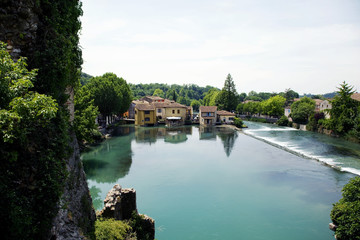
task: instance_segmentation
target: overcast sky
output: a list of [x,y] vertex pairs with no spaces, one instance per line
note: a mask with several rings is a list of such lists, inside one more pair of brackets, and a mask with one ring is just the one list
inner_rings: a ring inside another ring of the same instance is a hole
[[258,92],[279,92],[289,88],[301,93],[325,93],[335,91],[341,82],[346,81],[360,92],[360,0],[180,0],[83,0],[82,28],[80,42],[83,49],[83,71],[95,77],[111,71],[131,83],[196,84],[200,86],[212,85],[221,89],[228,73],[232,75],[239,93],[254,90]]

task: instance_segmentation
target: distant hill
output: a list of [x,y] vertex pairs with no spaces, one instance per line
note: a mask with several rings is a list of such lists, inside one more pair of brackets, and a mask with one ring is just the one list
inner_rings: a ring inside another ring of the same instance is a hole
[[308,94],[300,95],[300,97],[304,97],[305,96],[311,98],[321,98],[330,99],[337,95],[339,93],[335,92],[330,92],[332,93],[320,94],[310,94],[310,93]]
[[88,82],[93,76],[90,75],[86,73],[82,72],[81,73],[80,82],[82,85],[86,85]]

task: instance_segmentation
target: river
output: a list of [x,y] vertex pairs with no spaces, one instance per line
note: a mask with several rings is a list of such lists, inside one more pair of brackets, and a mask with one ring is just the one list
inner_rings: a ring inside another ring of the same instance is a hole
[[[113,138],[107,140],[83,154],[82,158],[95,208],[99,210],[108,191],[117,183],[125,187],[134,187],[137,192],[137,204],[139,212],[146,214],[155,219],[157,240],[194,239],[198,240],[225,239],[274,239],[279,240],[298,239],[317,240],[333,239],[333,233],[328,229],[329,215],[333,204],[341,198],[341,189],[356,172],[359,159],[359,146],[318,134],[306,132],[259,123],[246,123],[250,126],[242,133],[226,127],[203,128],[196,126],[173,128],[156,127],[148,128],[136,128],[132,126],[119,127]],[[336,166],[337,168],[330,167],[327,163]]]

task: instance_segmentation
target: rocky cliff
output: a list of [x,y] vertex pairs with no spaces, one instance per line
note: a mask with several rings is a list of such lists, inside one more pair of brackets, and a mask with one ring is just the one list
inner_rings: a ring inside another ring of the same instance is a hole
[[120,185],[116,184],[108,193],[104,201],[104,208],[99,213],[100,218],[113,218],[116,220],[127,220],[138,221],[133,228],[133,231],[135,231],[138,239],[142,239],[146,240],[149,239],[153,240],[155,237],[155,221],[151,218],[147,216],[142,214],[138,214],[136,200],[136,191],[132,188],[127,188],[123,189]]
[[80,159],[80,153],[78,144],[74,135],[71,145],[73,148],[73,153],[67,162],[67,170],[69,174],[65,186],[64,192],[59,202],[57,203],[59,207],[59,211],[56,217],[54,218],[50,236],[49,238],[58,240],[67,239],[84,239],[89,236],[90,233],[94,231],[94,223],[96,219],[95,212],[92,206],[92,200],[89,191],[82,163]]
[[[77,45],[77,37],[79,26],[78,18],[82,11],[78,7],[79,1],[53,1],[53,2],[34,0],[1,0],[0,9],[0,41],[7,43],[7,49],[14,60],[18,60],[20,56],[29,58],[27,62],[30,68],[39,68],[38,78],[44,79],[42,84],[39,84],[39,79],[36,86],[42,91],[47,94],[51,94],[61,102],[65,102],[58,95],[54,94],[57,90],[65,94],[65,87],[75,79],[71,74],[65,75],[68,72],[73,72],[79,68],[81,59],[81,53],[75,58],[77,62],[71,65],[67,58],[61,56],[62,53],[68,51],[66,57],[72,51],[78,54],[72,47]],[[72,155],[66,161],[67,176],[65,180],[65,186],[63,190],[63,194],[58,202],[53,203],[59,207],[58,213],[52,222],[51,232],[48,235],[50,239],[83,239],[93,231],[95,219],[95,213],[92,207],[92,202],[82,164],[80,158],[80,154],[78,144],[75,135],[72,135],[69,145],[72,150]],[[70,44],[67,41],[57,45],[54,42],[63,40],[64,36],[73,36],[74,42]],[[74,25],[65,26],[62,22],[64,18]],[[60,12],[64,11],[72,18],[69,19]],[[70,64],[73,69],[63,69]],[[57,47],[55,52],[53,46]],[[69,9],[65,9],[65,4]],[[68,11],[71,7],[72,12]],[[58,74],[64,72],[64,75]],[[50,90],[48,86],[52,86]]]

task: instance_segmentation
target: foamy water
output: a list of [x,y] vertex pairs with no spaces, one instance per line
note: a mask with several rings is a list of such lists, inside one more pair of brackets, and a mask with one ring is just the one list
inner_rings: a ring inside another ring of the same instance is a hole
[[302,157],[319,161],[341,171],[349,172],[360,176],[360,145],[346,141],[345,140],[331,137],[321,134],[311,132],[303,131],[288,127],[280,127],[275,125],[250,122],[246,122],[249,128],[244,129],[244,133],[280,148]]

